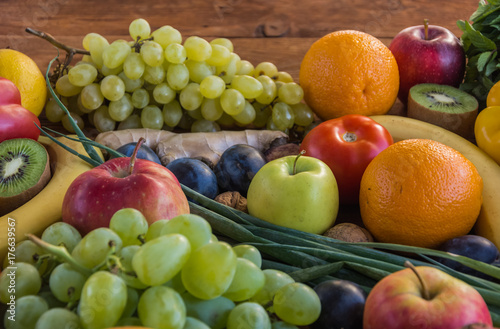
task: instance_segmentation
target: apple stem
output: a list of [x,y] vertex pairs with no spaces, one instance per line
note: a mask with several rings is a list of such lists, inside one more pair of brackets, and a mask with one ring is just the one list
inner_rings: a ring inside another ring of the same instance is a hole
[[300,156],[301,156],[307,152],[304,150],[302,150],[297,156],[294,161],[292,173],[292,175],[295,175],[296,173],[296,164]]
[[137,143],[131,156],[129,167],[129,174],[130,176],[133,172],[138,152],[143,143],[144,143],[145,139],[144,137],[140,137],[139,141]]
[[407,260],[407,261],[404,262],[405,267],[409,268],[414,272],[418,279],[422,287],[422,292],[424,299],[429,300],[431,299],[430,296],[427,286],[425,282],[421,276],[418,272],[416,268],[411,262]]
[[428,40],[428,26],[429,21],[428,19],[424,19],[424,36],[425,40]]

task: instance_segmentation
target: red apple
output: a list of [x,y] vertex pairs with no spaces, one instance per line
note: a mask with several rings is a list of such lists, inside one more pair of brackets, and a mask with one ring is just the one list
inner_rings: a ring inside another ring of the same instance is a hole
[[170,219],[178,215],[190,213],[187,199],[181,188],[180,184],[174,174],[165,167],[152,161],[141,159],[135,159],[135,163],[131,160],[135,155],[131,157],[124,157],[111,159],[100,165],[78,176],[71,184],[64,198],[62,207],[62,219],[73,226],[83,235],[98,227],[108,227],[112,215],[118,210],[124,208],[134,208],[142,212],[150,224],[161,219]]
[[431,25],[425,20],[424,25],[408,27],[397,34],[393,39],[389,46],[398,64],[400,79],[400,85],[398,97],[403,104],[407,105],[409,89],[416,84],[425,83],[433,83],[453,86],[458,87],[464,78],[466,61],[465,52],[461,41],[449,30],[440,26]]
[[15,104],[21,105],[21,95],[19,90],[15,84],[10,80],[2,77],[0,77],[0,105],[4,105]]
[[418,266],[412,269],[408,268],[388,275],[376,284],[367,297],[363,318],[363,329],[415,329],[419,328],[434,329],[448,329],[459,328],[474,323],[481,323],[492,325],[492,320],[487,305],[481,295],[470,285],[438,269],[427,266]]

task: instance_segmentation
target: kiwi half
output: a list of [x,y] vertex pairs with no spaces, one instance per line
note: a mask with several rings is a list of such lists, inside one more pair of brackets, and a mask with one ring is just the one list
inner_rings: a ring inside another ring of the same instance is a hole
[[24,138],[19,138],[2,141],[0,144],[0,215],[4,215],[24,204],[32,198],[45,187],[51,176],[49,156],[44,146],[35,140]]
[[451,86],[427,83],[414,85],[409,92],[407,111],[407,116],[413,118],[428,122],[452,131],[467,139],[473,139],[475,120],[478,114],[478,102],[476,98],[469,94],[457,88]]

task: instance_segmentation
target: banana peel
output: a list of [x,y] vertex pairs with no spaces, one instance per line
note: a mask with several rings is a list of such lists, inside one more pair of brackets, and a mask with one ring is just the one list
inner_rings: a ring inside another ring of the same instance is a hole
[[[45,228],[56,222],[61,220],[62,208],[63,199],[68,188],[75,178],[84,172],[93,168],[90,164],[69,152],[45,136],[40,136],[38,141],[45,146],[49,154],[52,176],[50,180],[43,190],[25,204],[0,218],[0,261],[4,259],[7,254],[15,249],[15,244],[23,240],[27,239],[27,234],[41,235]],[[62,137],[57,138],[60,142],[81,154],[86,153],[82,143]],[[103,157],[101,151],[96,149],[102,159]]]

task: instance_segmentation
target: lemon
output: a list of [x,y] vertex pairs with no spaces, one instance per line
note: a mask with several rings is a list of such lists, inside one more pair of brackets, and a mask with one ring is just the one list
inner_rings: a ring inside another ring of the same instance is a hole
[[20,92],[22,106],[38,116],[39,116],[45,106],[47,95],[47,88],[44,76],[35,62],[28,56],[18,51],[10,49],[0,49],[0,76],[10,80],[17,86]]

